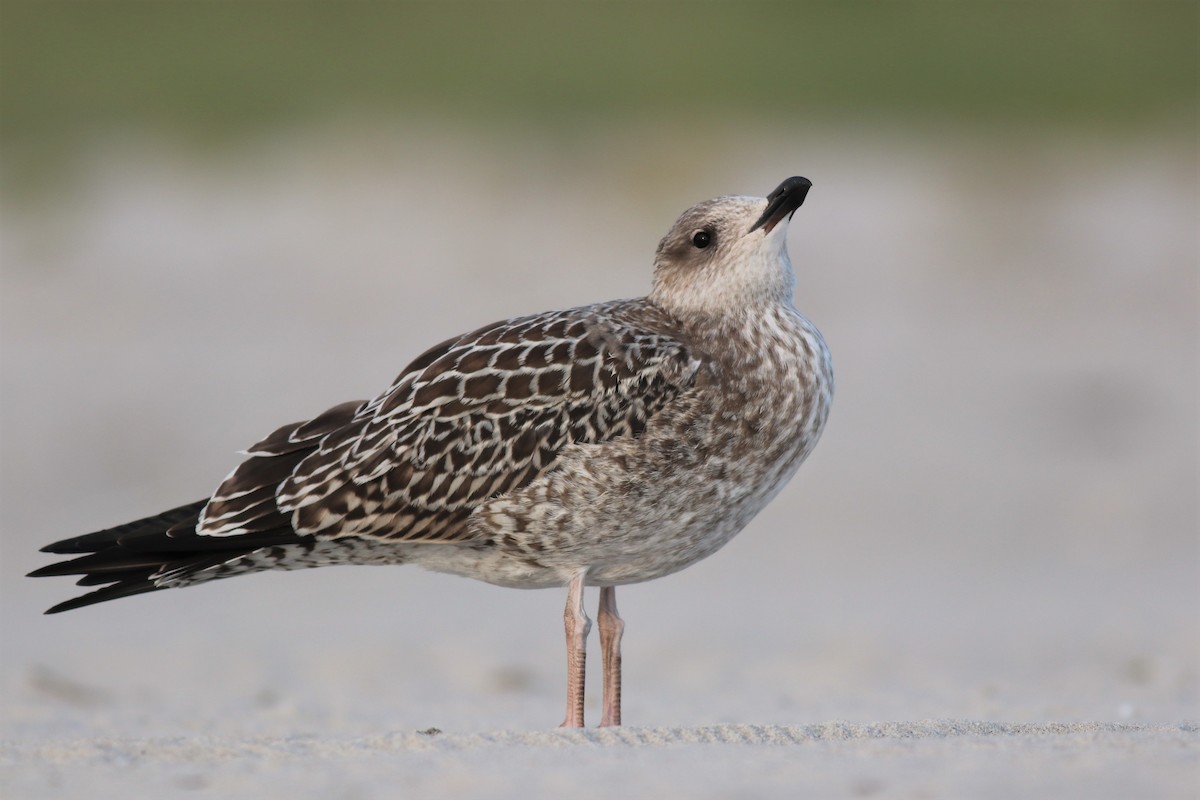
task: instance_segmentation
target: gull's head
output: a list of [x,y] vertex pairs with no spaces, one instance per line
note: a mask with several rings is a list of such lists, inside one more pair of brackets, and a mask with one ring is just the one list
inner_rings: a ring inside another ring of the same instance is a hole
[[661,241],[656,254],[654,284],[650,299],[670,311],[678,313],[722,314],[775,302],[791,303],[794,276],[786,248],[786,233],[791,217],[804,201],[812,183],[805,178],[791,176],[766,198],[726,196],[700,203],[684,212]]

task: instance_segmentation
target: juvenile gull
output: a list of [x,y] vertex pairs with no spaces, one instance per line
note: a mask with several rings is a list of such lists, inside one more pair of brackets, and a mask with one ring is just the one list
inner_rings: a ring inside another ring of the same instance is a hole
[[247,450],[248,456],[208,498],[124,525],[48,545],[42,551],[79,556],[33,571],[32,576],[81,575],[78,585],[104,587],[49,608],[54,613],[126,596],[260,571],[340,564],[409,564],[517,588],[567,587],[565,618],[568,669],[566,727],[583,727],[585,650],[590,624],[583,605],[584,586],[600,586],[598,617],[604,671],[602,725],[620,725],[621,622],[614,587],[669,575],[715,552],[741,530],[780,490],[819,440],[830,405],[834,386],[829,353],[819,331],[793,307],[794,274],[786,249],[787,224],[812,185],[806,178],[791,177],[766,198],[720,197],[686,210],[658,245],[650,295],[506,320],[438,344],[410,363],[388,389],[372,400],[341,403],[310,420],[283,426]]

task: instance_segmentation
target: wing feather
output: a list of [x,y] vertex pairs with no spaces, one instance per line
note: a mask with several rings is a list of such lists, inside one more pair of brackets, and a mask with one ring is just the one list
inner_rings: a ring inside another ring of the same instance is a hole
[[637,436],[657,411],[691,386],[699,364],[680,339],[670,318],[644,300],[604,304],[498,322],[436,345],[414,360],[387,390],[371,401],[343,403],[308,421],[281,427],[246,451],[250,457],[229,475],[206,505],[195,530],[200,536],[233,537],[260,535],[283,528],[320,538],[356,536],[403,541],[459,541],[468,536],[466,520],[480,503],[525,485],[552,468],[563,448],[572,443],[601,443],[623,436]]
[[362,536],[407,541],[455,541],[465,536],[466,517],[482,502],[525,485],[552,467],[563,447],[573,443],[601,443],[622,436],[637,436],[658,409],[690,387],[699,364],[673,332],[672,320],[644,301],[627,301],[504,321],[439,345],[408,368],[385,393],[359,408],[350,424],[328,434],[317,449],[307,454],[280,485],[276,498],[281,513],[291,514],[295,531],[325,537]]

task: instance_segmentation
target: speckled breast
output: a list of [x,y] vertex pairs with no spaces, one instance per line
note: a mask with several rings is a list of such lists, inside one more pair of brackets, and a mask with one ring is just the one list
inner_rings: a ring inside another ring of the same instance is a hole
[[490,545],[480,552],[477,563],[454,570],[498,584],[527,587],[560,585],[584,569],[590,585],[612,585],[650,580],[677,571],[713,553],[740,531],[781,489],[816,444],[828,414],[833,385],[828,351],[817,329],[789,308],[733,330],[728,326],[700,333],[696,338],[699,349],[710,354],[693,389],[656,414],[641,435],[597,445],[571,445],[562,452],[556,468],[524,489],[480,507],[471,521]]

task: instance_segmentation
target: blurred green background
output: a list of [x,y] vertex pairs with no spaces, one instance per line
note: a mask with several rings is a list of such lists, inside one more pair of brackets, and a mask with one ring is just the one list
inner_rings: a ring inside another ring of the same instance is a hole
[[0,128],[9,170],[38,170],[58,161],[90,136],[148,129],[201,144],[344,115],[396,116],[433,115],[473,125],[532,125],[562,136],[619,119],[727,125],[788,121],[861,125],[972,126],[993,133],[1050,126],[1130,134],[1195,123],[1197,80],[1197,3],[1161,0],[996,2],[732,2],[644,3],[160,2],[5,0],[0,19]]

